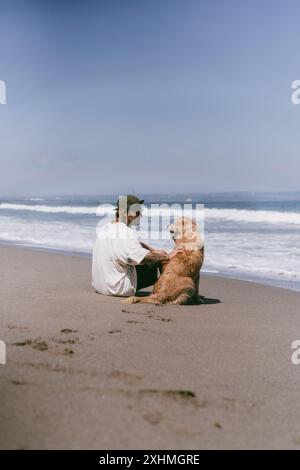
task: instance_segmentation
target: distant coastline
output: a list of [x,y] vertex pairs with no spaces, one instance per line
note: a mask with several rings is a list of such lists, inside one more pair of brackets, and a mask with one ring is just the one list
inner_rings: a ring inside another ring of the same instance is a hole
[[[294,201],[300,201],[300,191],[250,191],[227,191],[187,192],[176,193],[148,192],[137,192],[146,200],[152,198],[158,201],[170,202],[174,201],[180,201],[188,199],[207,202],[246,202],[255,201],[259,202]],[[8,196],[6,195],[0,195],[0,202],[13,199],[37,201],[49,200],[53,201],[62,200],[81,200],[85,199],[94,200],[100,200],[103,202],[116,202],[118,195],[117,193],[105,194],[86,194],[82,194],[74,195],[70,194],[60,195],[52,195],[46,194],[34,195],[30,194],[22,195],[12,194]]]

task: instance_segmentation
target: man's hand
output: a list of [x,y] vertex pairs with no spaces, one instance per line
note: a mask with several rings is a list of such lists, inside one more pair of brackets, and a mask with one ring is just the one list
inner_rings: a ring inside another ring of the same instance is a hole
[[169,256],[167,252],[163,250],[153,250],[146,255],[140,264],[144,264],[155,263],[165,262],[169,260]]
[[150,252],[155,251],[156,251],[155,249],[151,247],[147,244],[143,242],[140,242],[140,243],[142,246],[144,248],[150,251]]
[[165,259],[169,260],[167,259],[169,259],[169,254],[164,250],[155,250],[155,252]]
[[169,255],[169,258],[170,260],[174,258],[178,253],[182,253],[186,250],[185,249],[184,247],[177,247],[179,248],[175,248]]

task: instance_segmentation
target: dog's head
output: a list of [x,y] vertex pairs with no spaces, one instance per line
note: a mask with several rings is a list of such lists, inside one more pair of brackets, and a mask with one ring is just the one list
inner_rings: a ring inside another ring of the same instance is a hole
[[183,246],[183,245],[188,249],[202,249],[204,245],[203,241],[200,235],[196,222],[188,217],[180,217],[172,224],[169,227],[170,234],[175,243],[175,244]]

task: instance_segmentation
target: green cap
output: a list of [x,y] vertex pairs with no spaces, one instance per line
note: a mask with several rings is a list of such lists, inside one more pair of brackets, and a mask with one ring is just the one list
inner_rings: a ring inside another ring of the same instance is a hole
[[125,208],[126,206],[127,210],[127,211],[134,206],[139,206],[143,204],[144,202],[144,200],[139,199],[137,196],[129,194],[130,195],[127,195],[119,196],[118,200],[116,204],[116,209],[117,211],[120,207]]

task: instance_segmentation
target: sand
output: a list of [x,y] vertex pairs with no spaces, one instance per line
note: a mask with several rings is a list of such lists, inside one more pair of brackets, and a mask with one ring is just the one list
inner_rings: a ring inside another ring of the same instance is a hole
[[300,294],[257,284],[205,276],[201,279],[201,293],[208,299],[220,299],[200,306],[163,306],[123,305],[118,298],[105,297],[93,292],[90,279],[91,261],[85,258],[46,253],[14,248],[0,247],[0,339],[7,343],[7,365],[0,365],[0,449],[259,449],[300,448],[300,409],[299,405],[300,367],[291,364],[291,343],[300,337]]

